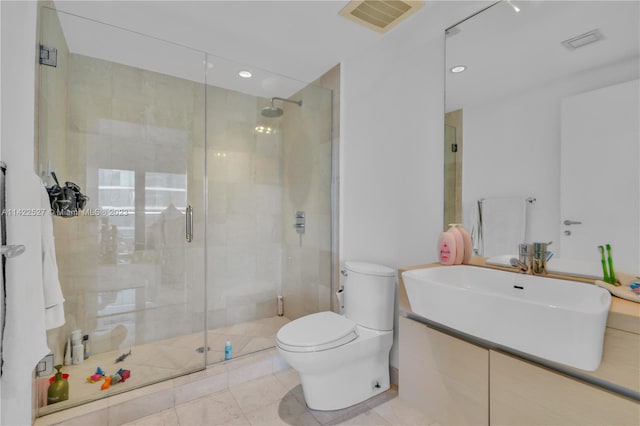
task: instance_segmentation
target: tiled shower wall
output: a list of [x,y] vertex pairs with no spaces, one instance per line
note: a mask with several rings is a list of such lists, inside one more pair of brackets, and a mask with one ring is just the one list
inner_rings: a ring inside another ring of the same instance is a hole
[[[206,95],[208,146],[205,154],[204,136],[204,95],[201,84],[76,54],[59,58],[66,66],[55,69],[63,101],[44,110],[57,113],[62,126],[45,125],[41,163],[49,159],[60,179],[76,182],[91,198],[90,207],[98,206],[98,169],[184,174],[188,167],[187,196],[195,211],[196,244],[183,249],[183,218],[168,224],[178,240],[175,245],[134,247],[114,264],[100,259],[100,217],[88,216],[69,219],[54,218],[60,276],[65,297],[66,325],[49,333],[53,351],[61,355],[65,339],[76,328],[95,334],[93,351],[99,352],[202,330],[203,323],[204,275],[202,266],[204,218],[203,194],[204,158],[206,154],[208,171],[208,308],[209,328],[213,328],[276,315],[276,296],[282,292],[286,298],[286,315],[294,318],[329,308],[331,233],[331,91],[310,85],[292,98],[304,99],[303,107],[286,104],[284,117],[266,120],[258,113],[268,100],[209,86]],[[307,227],[301,241],[292,226],[296,209],[307,213]],[[268,135],[255,132],[256,124],[272,126],[276,131]],[[128,305],[103,315],[109,304]],[[154,223],[145,223],[148,243]]]
[[[203,118],[204,100],[196,96],[198,85],[192,82],[72,53],[68,58],[66,118],[66,140],[49,142],[45,152],[53,153],[51,164],[61,182],[73,181],[90,197],[88,208],[133,205],[154,196],[144,189],[149,173],[184,175],[205,161],[194,153],[198,146],[204,146]],[[156,218],[138,214],[135,218],[135,243],[127,242],[123,235],[123,224],[113,217],[81,216],[69,219],[54,217],[57,257],[65,300],[66,325],[49,333],[57,335],[58,353],[72,330],[79,329],[92,334],[92,350],[99,352],[202,330],[202,276],[201,270],[204,237],[198,234],[195,245],[185,249],[182,240],[158,242],[156,227],[162,226],[162,234],[184,238],[184,219],[180,213],[172,222],[164,213]],[[202,211],[202,175],[189,174],[183,186],[187,194],[174,204],[179,208],[184,208],[187,198],[197,211]],[[106,260],[102,252],[100,230],[104,224],[118,227],[116,238],[118,255]],[[116,192],[107,197],[99,192],[99,187],[112,184],[127,185],[126,180],[139,196]],[[115,170],[120,177],[117,182],[99,181],[100,170]],[[66,69],[60,68],[55,71],[63,75]],[[200,265],[191,268],[190,261]]]
[[[340,69],[338,65],[291,98],[303,100],[303,107],[286,103],[283,123],[284,189],[283,207],[284,255],[282,292],[285,299],[285,315],[292,320],[305,315],[330,309],[332,269],[332,165],[337,172],[337,145],[339,137],[339,87]],[[306,226],[304,235],[297,234],[294,225],[296,211],[305,211]]]
[[[208,326],[213,328],[276,315],[276,299],[281,287],[282,237],[282,199],[283,195],[282,166],[282,133],[278,131],[270,134],[258,133],[255,128],[262,123],[259,109],[267,104],[267,100],[234,91],[207,86],[207,124],[208,212],[207,219],[208,241],[208,296]],[[270,124],[275,130],[279,129],[281,119],[277,118]]]

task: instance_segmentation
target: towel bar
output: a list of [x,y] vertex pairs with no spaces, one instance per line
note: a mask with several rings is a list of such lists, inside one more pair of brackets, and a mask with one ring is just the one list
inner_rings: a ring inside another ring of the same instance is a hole
[[16,257],[20,255],[25,252],[26,248],[24,245],[4,245],[0,246],[0,254],[7,258],[11,258]]

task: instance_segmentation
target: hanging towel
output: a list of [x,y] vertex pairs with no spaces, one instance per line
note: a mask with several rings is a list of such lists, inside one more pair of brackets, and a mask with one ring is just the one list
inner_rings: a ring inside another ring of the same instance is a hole
[[512,254],[517,254],[519,244],[525,242],[526,222],[526,197],[522,196],[523,197],[485,198],[478,203],[478,214],[481,225],[480,230],[482,256],[489,257],[497,255]]
[[[63,325],[65,321],[64,310],[63,305],[64,299],[59,280],[59,276],[56,258],[52,216],[51,214],[44,214],[42,217],[42,281],[44,298],[45,318],[45,326],[47,330],[59,327]],[[43,211],[49,211],[51,207],[48,193],[43,185],[40,185],[41,189],[41,202]]]
[[[22,417],[25,421],[12,421],[7,424],[26,424],[30,423],[32,382],[33,371],[38,362],[48,353],[45,324],[44,296],[42,284],[41,253],[41,218],[36,216],[14,215],[6,215],[8,244],[22,244],[26,246],[26,250],[22,255],[6,260],[6,326],[3,344],[4,358],[2,390],[3,416],[5,407],[12,407],[7,411],[11,416]],[[7,209],[27,209],[34,211],[41,207],[40,188],[42,184],[39,177],[30,171],[22,171],[18,168],[7,171]]]

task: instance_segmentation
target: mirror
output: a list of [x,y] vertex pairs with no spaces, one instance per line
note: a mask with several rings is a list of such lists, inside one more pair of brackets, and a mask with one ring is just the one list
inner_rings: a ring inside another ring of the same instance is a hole
[[[639,65],[640,3],[623,1],[510,1],[499,2],[448,29],[446,34],[445,139],[445,223],[462,222],[469,229],[476,227],[478,199],[520,198],[525,205],[524,239],[528,241],[553,241],[552,250],[555,254],[549,265],[568,265],[558,272],[581,274],[581,268],[594,268],[601,279],[599,244],[612,244],[616,270],[637,274],[640,270],[640,171],[638,91]],[[485,256],[515,254],[517,245],[508,253],[477,253]],[[457,66],[467,67],[463,72],[451,72]]]

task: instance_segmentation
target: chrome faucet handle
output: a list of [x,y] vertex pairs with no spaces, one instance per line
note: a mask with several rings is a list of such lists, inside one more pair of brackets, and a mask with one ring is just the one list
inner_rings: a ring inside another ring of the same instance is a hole
[[544,243],[540,242],[533,242],[533,261],[532,263],[533,273],[538,274],[547,274],[546,266],[547,262],[550,258],[547,248],[553,242],[548,242]]
[[525,273],[529,272],[530,269],[529,266],[515,258],[511,258],[510,261],[510,265],[520,270],[520,272]]
[[519,252],[518,250],[519,255],[518,259],[520,263],[524,264],[530,267],[533,254],[533,246],[530,244],[526,243],[522,243],[520,244],[519,245]]

